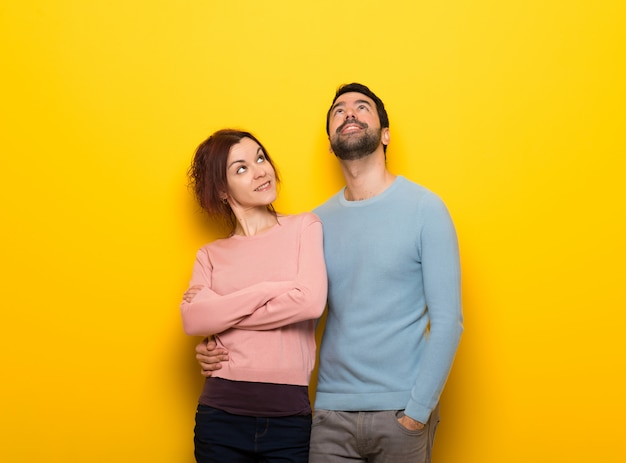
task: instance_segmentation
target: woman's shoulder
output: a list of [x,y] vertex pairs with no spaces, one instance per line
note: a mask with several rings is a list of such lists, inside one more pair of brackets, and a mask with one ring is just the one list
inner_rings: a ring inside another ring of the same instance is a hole
[[207,258],[213,250],[223,246],[222,241],[224,240],[222,239],[218,239],[211,242],[206,243],[200,247],[197,251],[197,256],[204,256]]
[[313,223],[320,222],[319,217],[315,214],[311,212],[303,212],[296,214],[279,216],[279,223],[282,219],[286,222],[290,222],[294,224],[299,224],[302,226],[307,226]]

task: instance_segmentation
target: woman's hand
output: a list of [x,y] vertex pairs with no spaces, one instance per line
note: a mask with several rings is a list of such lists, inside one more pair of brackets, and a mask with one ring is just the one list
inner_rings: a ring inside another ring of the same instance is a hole
[[203,287],[202,285],[193,285],[184,293],[183,298],[184,301],[190,303],[195,296]]

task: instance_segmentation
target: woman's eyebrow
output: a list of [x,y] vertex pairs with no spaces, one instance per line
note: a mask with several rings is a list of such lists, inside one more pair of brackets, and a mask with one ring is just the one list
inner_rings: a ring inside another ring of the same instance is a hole
[[[234,164],[241,163],[245,163],[245,160],[241,159],[242,160],[235,160],[230,163],[227,167],[228,168],[232,167]],[[260,154],[264,154],[264,152],[262,148],[260,146],[257,150],[257,155]]]
[[238,163],[245,163],[245,161],[243,160],[235,160],[231,162],[228,166],[228,168],[229,168]]

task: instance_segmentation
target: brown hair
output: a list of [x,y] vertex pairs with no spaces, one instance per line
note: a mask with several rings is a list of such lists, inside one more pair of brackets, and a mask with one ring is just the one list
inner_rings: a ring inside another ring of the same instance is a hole
[[[216,131],[197,147],[190,167],[188,171],[189,183],[200,206],[212,218],[223,220],[228,223],[234,229],[237,221],[228,203],[224,201],[222,197],[224,193],[228,192],[227,173],[227,160],[230,149],[244,138],[249,138],[258,144],[264,152],[266,159],[274,169],[276,184],[280,182],[277,170],[267,151],[260,141],[249,132],[232,129],[224,129]],[[275,213],[271,203],[267,209]]]

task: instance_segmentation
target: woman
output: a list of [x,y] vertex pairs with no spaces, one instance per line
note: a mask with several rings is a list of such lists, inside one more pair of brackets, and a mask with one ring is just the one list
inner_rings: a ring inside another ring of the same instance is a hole
[[323,256],[321,223],[314,214],[280,215],[274,211],[272,204],[277,195],[278,176],[271,159],[262,144],[251,133],[235,130],[219,130],[197,147],[189,175],[198,203],[213,218],[227,220],[232,227],[230,235],[206,245],[198,251],[189,288],[184,295],[181,310],[185,332],[190,335],[213,336],[218,346],[228,350],[228,361],[205,382],[196,414],[195,439],[195,456],[199,463],[228,462],[307,462],[311,421],[308,384],[315,359],[314,321],[322,314],[326,302],[327,279]]

